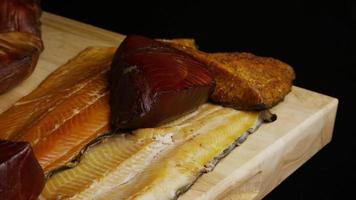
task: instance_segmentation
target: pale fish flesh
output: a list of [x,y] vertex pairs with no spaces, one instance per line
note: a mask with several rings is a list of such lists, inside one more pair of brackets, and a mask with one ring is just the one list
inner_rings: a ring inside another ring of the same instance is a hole
[[272,117],[262,112],[245,112],[210,104],[204,104],[196,111],[161,127],[155,128],[138,129],[132,133],[105,135],[91,143],[76,160],[52,172],[48,178],[44,189],[40,197],[42,199],[149,199],[155,200],[162,199],[174,199],[187,190],[201,174],[212,170],[218,162],[234,148],[245,140],[249,134],[255,131],[261,124],[263,120]]

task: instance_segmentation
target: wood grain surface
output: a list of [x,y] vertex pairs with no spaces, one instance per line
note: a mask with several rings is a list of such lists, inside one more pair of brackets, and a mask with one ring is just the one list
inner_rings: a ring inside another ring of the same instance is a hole
[[[320,94],[297,87],[293,87],[292,92],[286,97],[284,101],[271,110],[278,115],[278,120],[272,123],[263,125],[259,130],[249,137],[247,141],[233,151],[217,165],[214,171],[204,175],[179,199],[199,199],[203,200],[214,199],[261,199],[331,140],[338,101],[337,99]],[[42,19],[42,28],[45,50],[41,56],[35,72],[29,78],[16,88],[5,94],[0,96],[0,112],[4,111],[20,98],[30,92],[49,74],[62,64],[88,46],[118,46],[123,39],[122,35],[44,12]]]

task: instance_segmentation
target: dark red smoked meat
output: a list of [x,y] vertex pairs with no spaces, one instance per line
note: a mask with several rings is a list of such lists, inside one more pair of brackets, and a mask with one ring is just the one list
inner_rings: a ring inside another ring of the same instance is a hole
[[37,199],[43,188],[45,183],[44,178],[44,174],[32,151],[30,144],[26,142],[15,142],[3,140],[0,140],[0,200],[32,200]]
[[175,119],[182,115],[193,111],[200,105],[207,101],[214,88],[215,84],[211,74],[202,63],[196,60],[191,56],[164,43],[140,36],[127,36],[115,54],[111,68],[110,79],[111,86],[110,90],[111,122],[113,128],[122,129],[130,129],[152,127]]

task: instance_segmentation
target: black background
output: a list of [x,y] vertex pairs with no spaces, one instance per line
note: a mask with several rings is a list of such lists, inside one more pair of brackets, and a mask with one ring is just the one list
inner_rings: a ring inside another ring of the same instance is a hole
[[196,39],[200,49],[210,52],[235,51],[243,51],[252,52],[258,55],[274,57],[286,62],[293,66],[297,75],[295,85],[335,97],[339,98],[339,106],[333,140],[324,148],[268,195],[265,199],[339,199],[343,198],[353,199],[356,182],[356,161],[355,123],[356,83],[355,29],[356,23],[356,6],[355,1],[309,1],[296,0],[274,1],[205,1],[201,0],[193,1],[182,0],[168,1],[148,1],[66,0],[57,1],[43,0],[42,5],[44,10],[117,32],[125,34],[140,34],[155,38],[191,37]]

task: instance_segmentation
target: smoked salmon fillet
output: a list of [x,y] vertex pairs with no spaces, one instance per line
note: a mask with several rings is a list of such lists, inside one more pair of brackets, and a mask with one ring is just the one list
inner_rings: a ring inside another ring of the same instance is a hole
[[109,114],[107,74],[110,68],[112,57],[116,49],[115,47],[105,48],[89,47],[48,76],[35,90],[21,99],[6,111],[0,115],[0,139],[23,141],[27,141],[32,145],[35,155],[45,172],[55,168],[66,163],[82,149],[91,140],[108,131],[109,121]]

